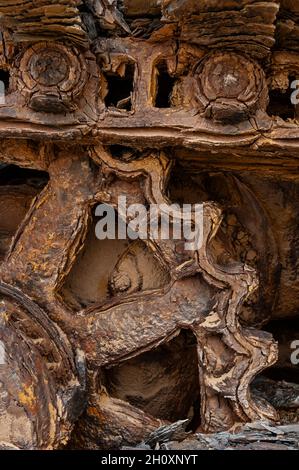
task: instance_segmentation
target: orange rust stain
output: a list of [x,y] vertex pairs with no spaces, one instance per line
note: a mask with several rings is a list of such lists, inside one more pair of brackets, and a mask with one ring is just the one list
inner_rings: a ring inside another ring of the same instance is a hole
[[95,407],[88,407],[87,410],[87,414],[90,416],[96,417],[97,419],[101,421],[105,420],[105,418],[104,414]]
[[24,388],[22,392],[19,392],[18,397],[21,404],[25,407],[30,410],[31,413],[36,413],[37,409],[36,397],[33,390],[33,386],[28,386],[24,385]]

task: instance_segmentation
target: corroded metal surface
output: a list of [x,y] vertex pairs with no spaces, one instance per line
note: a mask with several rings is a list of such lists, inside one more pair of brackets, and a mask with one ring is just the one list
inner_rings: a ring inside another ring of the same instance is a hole
[[[236,424],[266,419],[276,422],[279,414],[271,404],[250,393],[250,385],[255,376],[277,362],[278,346],[272,335],[261,329],[272,318],[295,317],[298,313],[299,272],[298,259],[298,164],[299,146],[298,105],[291,104],[292,80],[298,71],[299,45],[299,11],[294,1],[137,1],[92,0],[16,2],[0,1],[2,39],[0,57],[2,79],[6,87],[5,102],[0,107],[0,149],[3,166],[0,170],[1,251],[0,280],[1,309],[0,340],[2,355],[0,366],[0,445],[27,448],[56,449],[67,445],[79,448],[117,448],[142,442],[156,429],[179,419],[190,418],[192,431],[217,432],[233,428]],[[101,202],[116,208],[119,197],[125,195],[130,204],[150,204],[203,203],[203,243],[200,249],[185,250],[183,240],[157,240],[150,236],[141,242],[119,241],[110,244],[95,238],[95,206]],[[292,14],[292,23],[283,19]],[[284,30],[291,29],[287,40]]]

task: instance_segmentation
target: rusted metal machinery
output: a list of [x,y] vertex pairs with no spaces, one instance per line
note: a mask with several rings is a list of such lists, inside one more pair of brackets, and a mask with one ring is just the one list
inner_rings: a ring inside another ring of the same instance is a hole
[[[6,93],[0,108],[0,303],[0,441],[3,446],[36,449],[77,448],[114,449],[126,445],[135,445],[161,426],[189,418],[189,430],[209,433],[232,429],[237,424],[266,419],[274,423],[282,418],[278,407],[250,390],[254,378],[262,372],[273,380],[297,381],[298,369],[289,361],[290,342],[299,338],[299,203],[299,131],[295,81],[299,78],[299,2],[290,0],[272,1],[244,0],[0,0],[0,21],[2,36],[0,55],[0,79]],[[128,204],[203,204],[204,239],[200,249],[185,250],[184,240],[97,240],[95,207],[101,202],[116,208],[119,196],[126,196]]]

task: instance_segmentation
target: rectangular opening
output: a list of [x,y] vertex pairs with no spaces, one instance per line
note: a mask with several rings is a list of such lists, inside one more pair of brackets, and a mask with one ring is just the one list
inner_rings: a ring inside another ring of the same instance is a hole
[[296,115],[295,107],[291,100],[291,96],[294,91],[291,87],[292,82],[296,81],[296,77],[290,75],[289,80],[289,88],[286,90],[275,89],[269,91],[269,103],[267,111],[270,116],[274,117],[276,116],[281,118],[286,121],[295,119]]
[[9,89],[10,75],[8,71],[1,69],[0,70],[0,105],[4,105],[6,104],[6,100],[5,98],[7,93]]
[[132,111],[132,99],[134,88],[134,84],[135,64],[129,63],[125,65],[125,70],[123,75],[116,73],[106,73],[105,77],[106,77],[108,88],[108,92],[105,98],[105,103],[106,107],[112,107],[128,111]]
[[175,81],[175,77],[171,77],[168,71],[166,62],[164,61],[157,65],[156,69],[157,71],[156,95],[155,99],[154,106],[158,108],[171,108],[171,97]]

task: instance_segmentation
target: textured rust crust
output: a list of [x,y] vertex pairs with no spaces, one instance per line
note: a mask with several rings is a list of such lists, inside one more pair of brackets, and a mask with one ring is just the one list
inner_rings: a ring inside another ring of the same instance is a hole
[[[255,377],[275,364],[284,341],[278,345],[271,333],[262,330],[271,319],[296,318],[299,306],[298,225],[298,168],[299,146],[298,106],[291,103],[291,81],[297,78],[299,54],[299,11],[296,1],[157,0],[65,0],[56,2],[0,0],[2,38],[0,51],[1,79],[9,77],[4,104],[0,105],[0,258],[1,319],[0,324],[0,444],[5,448],[56,449],[68,445],[74,448],[117,448],[145,441],[155,429],[181,419],[190,420],[190,430],[211,433],[232,429],[238,424],[266,419],[275,423],[279,418],[276,402],[250,388]],[[95,206],[101,202],[116,208],[118,197],[125,195],[129,204],[150,204],[204,203],[204,235],[201,249],[186,251],[183,240],[157,240],[150,236],[145,241],[100,241],[95,238]]]

